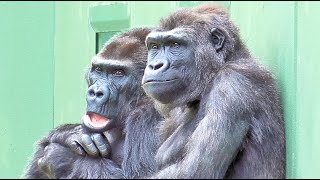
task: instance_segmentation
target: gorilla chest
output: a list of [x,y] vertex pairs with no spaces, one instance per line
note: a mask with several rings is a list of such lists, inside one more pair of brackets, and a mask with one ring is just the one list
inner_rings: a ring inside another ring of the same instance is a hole
[[[161,129],[164,131],[167,130],[172,132],[167,133],[167,138],[166,136],[164,140],[163,138],[163,142],[159,148],[156,155],[156,159],[161,168],[161,166],[166,166],[182,159],[187,151],[187,147],[186,146],[188,142],[189,138],[192,134],[195,128],[198,121],[197,115],[193,113],[195,112],[186,111],[178,117],[174,117],[174,119],[166,119],[166,122],[170,125],[167,125],[165,130]],[[172,126],[170,127],[167,126]]]
[[124,150],[123,152],[124,146],[124,137],[123,137],[121,132],[116,129],[112,129],[104,133],[108,140],[110,144],[112,150],[111,152],[110,159],[111,159],[119,165],[121,165],[123,160],[124,154]]

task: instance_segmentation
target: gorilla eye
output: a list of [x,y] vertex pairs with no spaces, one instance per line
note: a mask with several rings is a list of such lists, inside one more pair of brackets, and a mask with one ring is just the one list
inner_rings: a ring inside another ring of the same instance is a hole
[[123,70],[117,70],[112,74],[115,76],[121,77],[125,75],[123,74],[125,74]]
[[171,44],[173,45],[171,46],[176,48],[180,47],[180,43],[176,42],[174,42]]
[[95,71],[99,73],[103,71],[102,70],[100,67],[96,67],[95,70]]
[[151,49],[158,49],[158,45],[154,43],[152,44],[151,45]]

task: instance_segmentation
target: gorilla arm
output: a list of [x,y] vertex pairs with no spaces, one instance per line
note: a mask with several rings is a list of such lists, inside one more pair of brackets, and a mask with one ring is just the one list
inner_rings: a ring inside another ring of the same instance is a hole
[[31,162],[30,163],[27,167],[24,177],[28,179],[30,178],[31,179],[38,178],[45,179],[49,177],[42,171],[42,170],[38,168],[38,160],[44,156],[45,152],[45,147],[49,145],[52,141],[52,140],[56,140],[61,142],[69,136],[70,134],[75,133],[80,126],[80,124],[68,124],[58,127],[50,132],[48,136],[40,140],[37,144],[37,149]]
[[[152,103],[148,101],[142,101],[140,106],[137,106],[136,109],[131,112],[126,121],[127,122],[125,130],[125,140],[123,149],[112,149],[112,152],[123,150],[123,160],[120,165],[115,163],[114,159],[97,157],[92,157],[92,151],[89,155],[89,151],[85,151],[88,153],[86,157],[73,155],[75,157],[72,163],[73,164],[73,168],[67,171],[61,167],[53,171],[58,172],[63,170],[63,178],[71,178],[100,179],[115,178],[119,179],[130,178],[140,178],[152,174],[156,171],[156,163],[154,159],[155,154],[159,141],[157,125],[161,118],[154,108],[152,108]],[[45,161],[46,166],[59,167],[60,163],[64,161],[64,157],[57,158],[54,151],[51,151],[54,153],[48,155],[48,157]],[[86,148],[88,147],[87,143],[83,143],[82,148]],[[95,146],[98,141],[94,141]],[[80,137],[87,136],[85,135],[80,135]],[[107,144],[109,141],[103,141]],[[62,176],[58,176],[58,178],[62,178]],[[151,106],[146,106],[147,103]]]
[[[30,178],[88,178],[90,179],[123,178],[127,177],[132,178],[143,177],[154,172],[156,168],[156,164],[154,160],[154,155],[159,139],[157,129],[158,120],[161,119],[159,115],[149,102],[144,102],[150,104],[150,106],[143,105],[135,110],[131,112],[130,118],[126,127],[126,135],[124,147],[124,157],[122,165],[118,165],[111,159],[94,156],[95,152],[91,150],[86,150],[86,156],[81,156],[75,147],[69,147],[72,142],[76,141],[82,144],[81,147],[85,149],[88,148],[88,144],[92,143],[97,144],[97,141],[91,141],[88,143],[83,142],[83,137],[88,135],[80,131],[80,125],[65,125],[52,131],[52,133],[39,144],[38,149],[25,177]],[[40,170],[38,167],[38,160],[42,158],[39,164]],[[107,140],[103,142],[107,145],[109,144]]]
[[75,154],[66,147],[56,143],[52,143],[46,147],[44,151],[44,157],[40,158],[39,166],[43,172],[45,172],[50,178],[57,179],[75,179],[73,178],[81,179],[85,179],[87,178],[94,179],[123,178],[124,176],[120,167],[115,163],[109,159],[105,158],[94,158],[87,156],[80,156]]
[[131,113],[127,121],[127,125],[125,130],[126,134],[125,142],[124,147],[124,157],[122,165],[122,168],[127,178],[140,178],[152,174],[156,172],[157,166],[155,159],[155,154],[159,145],[159,141],[158,124],[162,118],[156,110],[156,109],[149,107],[153,107],[153,103],[149,100],[148,100],[141,104],[148,104],[151,106],[142,105],[142,107],[138,108]]
[[208,98],[203,98],[208,100],[205,108],[206,110],[204,118],[199,121],[199,123],[186,144],[184,157],[175,163],[168,166],[158,172],[153,178],[224,178],[229,166],[236,156],[248,131],[249,127],[250,118],[253,118],[253,102],[256,95],[249,88],[253,86],[253,83],[246,77],[236,71],[229,69],[225,69],[219,72],[215,77],[211,91]]
[[26,170],[25,173],[22,178],[29,179],[48,179],[49,177],[42,171],[38,168],[38,160],[43,157],[44,153],[44,150],[47,145],[45,144],[49,144],[49,143],[47,139],[48,138],[44,138],[39,144],[33,158],[32,159],[29,165],[28,165]]
[[[59,127],[51,131],[49,135],[45,138],[40,141],[38,145],[37,150],[31,162],[27,168],[26,174],[23,176],[28,179],[41,178],[47,179],[48,178],[117,178],[122,178],[124,177],[121,170],[117,164],[106,158],[96,158],[84,156],[86,154],[77,154],[71,151],[72,144],[71,143],[76,141],[80,143],[87,143],[85,142],[81,142],[80,139],[76,140],[76,139],[89,135],[83,132],[80,124],[68,124]],[[93,151],[86,150],[86,152],[89,152],[91,156],[94,156]],[[77,153],[85,153],[83,150],[81,151],[77,151]],[[89,147],[87,145],[82,147]],[[92,144],[92,141],[88,142]],[[95,134],[91,136],[95,136]]]

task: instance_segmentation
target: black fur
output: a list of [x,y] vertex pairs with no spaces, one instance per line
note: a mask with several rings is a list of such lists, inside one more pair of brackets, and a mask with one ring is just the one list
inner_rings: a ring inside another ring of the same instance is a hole
[[221,7],[211,4],[206,4],[198,7],[178,10],[161,21],[160,26],[148,35],[146,41],[149,53],[147,65],[143,79],[143,87],[149,96],[154,99],[158,110],[165,116],[165,121],[161,124],[160,133],[162,142],[157,152],[156,157],[159,170],[151,178],[285,178],[286,161],[284,125],[282,107],[275,81],[270,72],[259,64],[250,54],[248,50],[241,40],[237,27],[233,24],[228,15]]
[[[151,31],[147,28],[137,28],[121,34],[112,39],[107,45],[94,59],[107,60],[131,61],[126,65],[133,69],[128,75],[130,80],[120,82],[127,82],[130,84],[124,84],[120,87],[114,87],[114,93],[119,93],[118,108],[117,127],[115,127],[120,134],[119,136],[113,137],[117,143],[111,145],[112,151],[110,157],[106,158],[98,157],[92,157],[87,154],[83,156],[76,154],[70,150],[71,142],[80,142],[79,137],[87,133],[80,124],[72,125],[64,125],[55,129],[45,138],[38,144],[35,154],[26,171],[25,178],[104,178],[138,178],[152,174],[156,170],[155,153],[158,146],[159,140],[157,125],[162,118],[154,108],[153,103],[144,93],[141,87],[141,81],[147,58],[147,51],[144,45],[145,36]],[[91,68],[87,75],[87,80],[90,87],[92,77]]]

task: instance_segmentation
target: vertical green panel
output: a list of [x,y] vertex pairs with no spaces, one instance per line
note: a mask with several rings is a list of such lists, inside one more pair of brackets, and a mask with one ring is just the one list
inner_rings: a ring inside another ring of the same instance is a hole
[[89,11],[90,24],[93,29],[96,33],[96,53],[98,52],[111,37],[121,31],[129,28],[130,26],[130,15],[128,9],[128,4],[125,2],[119,2],[109,1],[111,2],[95,3],[91,4]]
[[231,17],[239,26],[243,40],[247,43],[249,48],[252,52],[259,60],[270,68],[275,75],[280,86],[281,94],[284,107],[286,126],[287,152],[287,178],[295,178],[296,166],[295,154],[297,154],[295,134],[296,122],[296,71],[295,48],[295,2],[231,2]]
[[117,31],[120,30],[129,28],[130,23],[129,22],[130,20],[127,3],[123,2],[104,2],[103,4],[97,5],[96,3],[92,4],[92,5],[90,9],[90,23],[95,32]]
[[214,2],[222,5],[228,9],[230,8],[230,6],[231,2],[229,1],[180,1],[178,6],[181,7],[187,7],[198,6],[198,5],[207,3]]
[[[157,25],[162,17],[166,17],[168,14],[181,7],[189,7],[194,6],[205,3],[209,2],[211,1],[145,1],[143,2],[135,1],[128,2],[131,18],[131,26],[129,27],[146,26],[152,26]],[[219,3],[223,5],[227,8],[229,8],[230,2],[231,1],[216,1]]]
[[165,16],[174,11],[177,6],[177,1],[131,1],[128,3],[131,17],[131,27],[148,26],[153,26],[159,23],[160,19]]
[[53,58],[54,20],[54,2],[0,2],[0,21],[1,25],[0,32],[0,82],[1,86],[0,91],[0,140],[1,144],[0,157],[0,178],[20,178],[29,158],[32,154],[36,141],[46,134],[53,126]]
[[55,70],[54,93],[54,112],[55,126],[61,124],[73,122],[79,124],[81,116],[85,113],[86,100],[86,82],[84,78],[87,67],[95,53],[95,34],[89,24],[89,6],[91,2],[56,2],[55,41]]
[[96,49],[96,53],[98,53],[104,46],[109,39],[121,31],[109,31],[107,32],[101,32],[96,34],[96,42],[97,40]]
[[320,98],[319,94],[320,90],[320,62],[319,35],[320,23],[319,19],[320,13],[320,2],[297,2],[298,25],[297,36],[297,88],[297,126],[297,134],[295,138],[297,138],[297,173],[296,178],[320,178],[320,139]]

